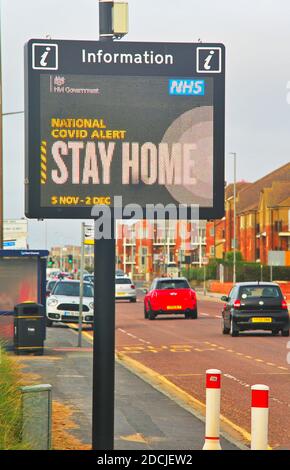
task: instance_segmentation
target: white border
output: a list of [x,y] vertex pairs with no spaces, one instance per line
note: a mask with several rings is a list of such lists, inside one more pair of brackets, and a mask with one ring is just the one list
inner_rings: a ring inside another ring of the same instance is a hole
[[[209,74],[209,73],[213,74],[214,73],[221,73],[222,71],[222,51],[221,47],[216,47],[212,46],[214,47],[197,47],[196,52],[196,61],[197,59],[196,65],[196,69],[197,73]],[[209,51],[212,50],[219,51],[219,69],[217,70],[204,70],[206,69],[200,70],[199,67],[199,51],[201,50],[205,50]]]
[[[51,43],[47,43],[43,42],[45,43],[33,43],[32,46],[32,69],[37,70],[58,70],[58,44]],[[35,66],[35,46],[50,46],[55,47],[56,62],[56,66],[54,67],[43,67]]]

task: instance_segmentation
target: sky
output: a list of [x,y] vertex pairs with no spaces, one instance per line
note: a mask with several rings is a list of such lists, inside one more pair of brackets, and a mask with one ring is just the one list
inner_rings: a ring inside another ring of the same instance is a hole
[[[233,178],[233,164],[230,152],[237,152],[237,175],[239,180],[254,181],[289,161],[290,151],[290,105],[287,101],[287,92],[290,93],[290,30],[289,26],[290,3],[285,0],[205,0],[201,1],[193,0],[129,0],[129,33],[123,41],[190,42],[200,40],[204,42],[223,42],[226,48],[226,179],[229,183]],[[24,110],[23,49],[25,42],[31,38],[98,40],[98,4],[97,0],[1,0],[1,34],[3,101],[3,114]],[[24,114],[3,116],[4,200],[4,219],[20,218],[24,216]],[[45,222],[29,221],[29,243],[31,248],[38,249],[61,244],[80,244],[80,221],[49,220]]]

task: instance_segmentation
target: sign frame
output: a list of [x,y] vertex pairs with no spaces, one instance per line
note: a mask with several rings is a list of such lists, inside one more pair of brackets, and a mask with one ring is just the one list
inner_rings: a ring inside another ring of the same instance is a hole
[[[93,219],[91,206],[58,207],[60,206],[46,207],[41,206],[40,157],[39,159],[41,141],[40,126],[40,75],[53,73],[59,75],[93,75],[96,69],[100,75],[116,75],[129,76],[138,74],[139,76],[188,77],[189,66],[187,59],[190,52],[200,49],[220,49],[220,62],[218,71],[206,71],[202,73],[198,71],[200,67],[195,60],[196,71],[192,70],[192,77],[213,79],[213,207],[199,207],[199,219],[218,219],[224,216],[224,167],[225,101],[225,49],[223,44],[217,43],[184,43],[116,42],[53,40],[31,39],[25,46],[25,215],[29,218],[44,219],[48,218],[77,219]],[[160,65],[134,64],[80,64],[81,57],[75,60],[76,55],[74,51],[103,49],[103,53],[115,51],[121,51],[125,53],[143,51],[145,47],[149,50],[161,54],[169,53],[173,55],[176,62],[175,66],[164,64]],[[51,45],[56,46],[57,55],[57,70],[50,65],[47,69],[36,66],[35,45]],[[143,219],[147,216],[143,208]],[[189,209],[187,219],[191,219]],[[155,204],[162,202],[157,200]]]

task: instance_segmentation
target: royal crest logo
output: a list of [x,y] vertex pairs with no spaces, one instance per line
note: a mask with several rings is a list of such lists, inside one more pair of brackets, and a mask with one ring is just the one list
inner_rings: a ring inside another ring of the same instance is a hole
[[57,86],[63,86],[65,83],[65,77],[57,76],[54,79],[54,85]]

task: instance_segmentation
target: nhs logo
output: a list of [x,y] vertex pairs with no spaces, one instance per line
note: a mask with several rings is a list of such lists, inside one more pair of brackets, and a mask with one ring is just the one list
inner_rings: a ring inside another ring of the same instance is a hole
[[204,80],[196,79],[179,78],[177,79],[169,79],[169,94],[177,96],[204,96],[205,92],[205,84]]

